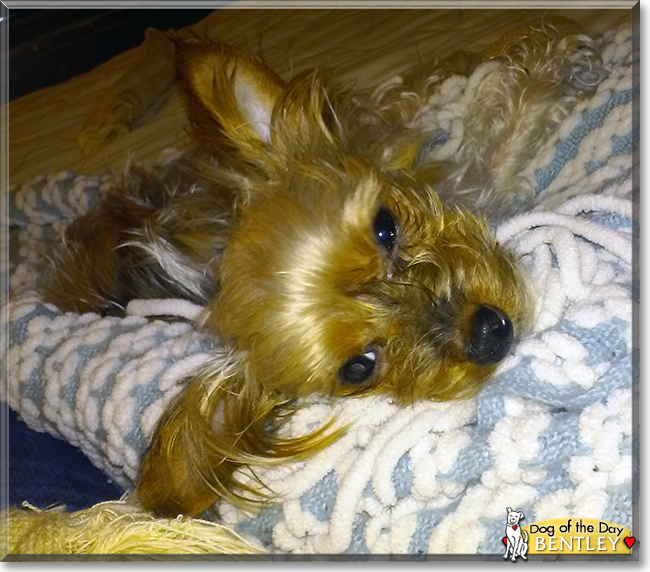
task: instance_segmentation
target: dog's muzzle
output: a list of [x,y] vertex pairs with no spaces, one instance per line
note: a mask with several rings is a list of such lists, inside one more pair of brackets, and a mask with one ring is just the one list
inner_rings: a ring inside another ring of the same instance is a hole
[[512,323],[506,315],[498,309],[482,306],[474,314],[472,318],[470,341],[466,350],[466,355],[469,361],[478,365],[492,365],[502,360],[508,353],[512,345],[514,335]]

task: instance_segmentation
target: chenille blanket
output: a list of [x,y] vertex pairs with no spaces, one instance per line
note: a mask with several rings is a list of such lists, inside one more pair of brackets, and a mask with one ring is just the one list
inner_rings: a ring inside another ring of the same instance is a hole
[[[306,403],[284,430],[291,435],[302,434],[334,416],[351,427],[339,441],[308,461],[254,470],[273,493],[271,505],[253,514],[221,502],[215,507],[224,523],[271,551],[302,553],[501,553],[506,507],[524,511],[527,523],[566,516],[599,518],[632,528],[633,510],[632,258],[633,150],[638,133],[632,114],[633,87],[631,27],[627,26],[601,37],[605,65],[610,73],[595,95],[579,105],[544,148],[524,168],[520,176],[535,189],[535,206],[497,227],[498,238],[515,251],[529,271],[536,295],[535,327],[501,365],[495,378],[473,399],[447,403],[424,402],[400,409],[382,397]],[[124,488],[133,489],[141,460],[166,404],[181,389],[178,382],[222,349],[192,326],[199,308],[178,300],[132,302],[124,319],[66,313],[40,301],[36,283],[43,254],[70,221],[87,211],[116,180],[112,175],[92,176],[66,172],[43,176],[10,191],[10,271],[8,381],[6,399],[31,428],[53,434],[79,447],[93,462]],[[451,77],[432,98],[426,117],[432,130],[446,130],[449,136],[431,153],[444,155],[459,140],[452,135],[472,94],[473,78]],[[178,316],[179,321],[162,321],[159,315]]]

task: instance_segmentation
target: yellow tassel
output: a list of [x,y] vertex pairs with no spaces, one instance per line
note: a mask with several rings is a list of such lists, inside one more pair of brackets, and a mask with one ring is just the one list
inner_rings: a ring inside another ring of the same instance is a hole
[[0,535],[5,546],[0,546],[2,554],[225,554],[263,554],[263,550],[249,543],[224,525],[194,518],[156,518],[142,509],[122,500],[99,503],[88,509],[75,512],[66,512],[63,507],[42,510],[25,503],[23,508],[11,508],[1,512]]

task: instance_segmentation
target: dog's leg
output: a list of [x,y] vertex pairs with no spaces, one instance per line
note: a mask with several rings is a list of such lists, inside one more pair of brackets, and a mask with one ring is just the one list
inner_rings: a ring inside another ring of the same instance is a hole
[[504,560],[508,558],[511,547],[511,540],[509,536],[507,534],[507,530],[506,533],[506,547],[505,552],[503,556]]
[[[465,95],[471,97],[463,125],[462,143],[450,162],[449,177],[437,184],[436,189],[444,201],[487,212],[494,216],[504,216],[525,207],[535,196],[527,177],[522,176],[524,169],[572,111],[578,102],[594,92],[607,74],[595,42],[581,33],[576,24],[564,18],[546,18],[540,24],[519,29],[487,48],[483,54],[489,62],[473,91]],[[424,160],[416,167],[421,177],[426,177],[430,168],[437,168],[435,161]]]
[[[527,163],[556,130],[581,99],[594,92],[606,75],[597,46],[589,37],[581,34],[564,19],[548,19],[536,27],[530,27],[498,49],[502,55],[496,58],[503,66],[489,75],[479,88],[475,104],[469,111],[465,140],[458,157],[459,165],[471,165],[455,186],[458,191],[479,187],[481,182],[487,183],[489,193],[479,193],[480,205],[497,214],[519,208],[532,198],[532,191],[519,174]],[[492,205],[488,196],[497,197]]]
[[522,530],[522,536],[520,540],[521,544],[520,551],[520,556],[525,560],[527,560],[526,554],[528,550],[528,536],[526,532]]
[[66,233],[64,243],[58,246],[53,253],[53,262],[43,280],[42,289],[45,301],[53,303],[62,309],[80,312],[94,311],[107,315],[122,315],[128,301],[138,298],[184,298],[203,305],[216,293],[216,275],[232,216],[232,200],[227,189],[211,187],[209,192],[201,188],[201,182],[191,163],[180,162],[149,173],[136,169],[130,169],[119,186],[111,190],[103,200],[87,214],[71,224]]

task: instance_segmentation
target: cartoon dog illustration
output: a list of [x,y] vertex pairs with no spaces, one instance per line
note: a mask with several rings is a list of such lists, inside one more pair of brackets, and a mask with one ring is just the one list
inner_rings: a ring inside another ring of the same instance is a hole
[[522,535],[522,531],[519,525],[520,520],[524,519],[525,515],[520,511],[514,511],[509,507],[507,507],[506,536],[506,551],[503,557],[507,559],[510,552],[511,554],[511,559],[514,563],[516,556],[521,556],[524,560],[528,560],[525,555],[528,549],[528,535],[524,530]]

